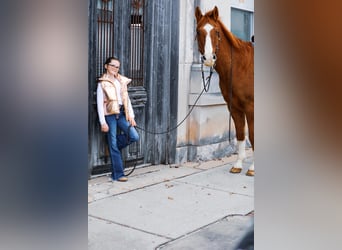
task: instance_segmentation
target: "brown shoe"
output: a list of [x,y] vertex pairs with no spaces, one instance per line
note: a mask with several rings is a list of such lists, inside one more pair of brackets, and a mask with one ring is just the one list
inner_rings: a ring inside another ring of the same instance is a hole
[[120,182],[124,182],[128,181],[128,178],[123,176],[124,177],[121,177],[117,180]]

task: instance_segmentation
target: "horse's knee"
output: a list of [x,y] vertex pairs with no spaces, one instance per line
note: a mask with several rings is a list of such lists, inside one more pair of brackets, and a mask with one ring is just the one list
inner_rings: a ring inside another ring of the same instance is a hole
[[236,111],[232,111],[232,116],[235,126],[236,136],[237,140],[241,141],[245,139],[245,118],[243,114],[243,113]]
[[238,141],[244,141],[245,139],[245,131],[244,127],[236,127],[236,137]]

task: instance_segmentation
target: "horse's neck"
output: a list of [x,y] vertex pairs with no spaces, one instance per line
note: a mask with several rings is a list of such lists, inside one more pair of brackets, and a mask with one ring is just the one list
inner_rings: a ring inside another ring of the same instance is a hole
[[[220,76],[220,78],[227,77],[229,77],[230,73],[230,69],[233,62],[234,57],[233,52],[234,54],[233,46],[227,41],[223,41],[222,39],[221,44],[221,45],[219,49],[219,53],[217,53],[217,59],[215,69],[218,73]],[[228,69],[228,73],[227,71]]]
[[227,39],[232,46],[236,48],[240,47],[241,46],[241,42],[232,32],[228,30],[224,24],[219,20],[218,19],[218,23],[220,27],[222,33],[225,39]]
[[217,60],[215,69],[219,73],[220,77],[222,76],[226,77],[230,77],[231,65],[237,66],[246,63],[246,61],[241,61],[241,51],[244,50],[246,45],[232,33],[221,23],[221,31],[222,35],[217,54]]

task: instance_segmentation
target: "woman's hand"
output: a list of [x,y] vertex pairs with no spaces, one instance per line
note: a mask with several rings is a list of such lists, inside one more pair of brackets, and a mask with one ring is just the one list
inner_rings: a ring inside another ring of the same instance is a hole
[[133,117],[129,117],[128,120],[130,124],[134,127],[137,125],[134,118]]
[[101,131],[104,132],[108,132],[109,130],[109,126],[105,123],[101,125]]

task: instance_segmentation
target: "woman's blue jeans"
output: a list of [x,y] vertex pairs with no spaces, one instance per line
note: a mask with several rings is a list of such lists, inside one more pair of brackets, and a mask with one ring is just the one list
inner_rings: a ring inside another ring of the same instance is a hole
[[[135,128],[130,126],[129,122],[126,119],[124,111],[120,111],[119,115],[114,114],[105,116],[106,121],[109,127],[109,130],[107,134],[108,138],[108,142],[111,160],[112,166],[112,180],[118,180],[119,178],[124,176],[123,165],[121,153],[121,150],[130,144],[139,140],[139,136]],[[119,128],[125,134],[117,134],[117,128]]]

